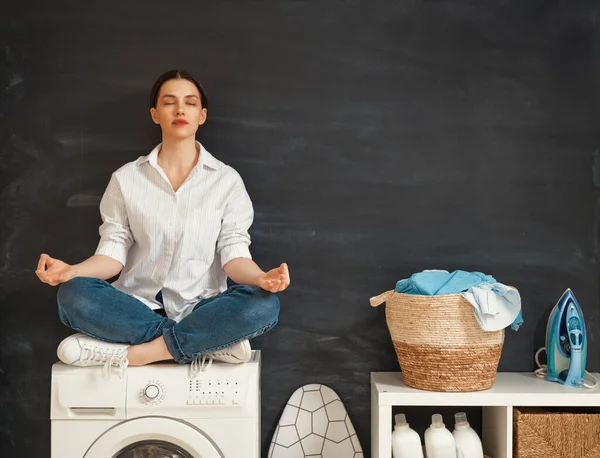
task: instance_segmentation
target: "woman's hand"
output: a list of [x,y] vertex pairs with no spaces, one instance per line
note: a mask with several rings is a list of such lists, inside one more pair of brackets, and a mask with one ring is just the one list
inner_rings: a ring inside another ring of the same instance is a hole
[[258,286],[265,290],[269,291],[273,293],[284,291],[289,286],[290,282],[289,270],[286,263],[282,263],[278,268],[271,270],[259,276]]
[[52,258],[46,254],[41,254],[37,269],[35,272],[39,279],[44,283],[50,284],[52,287],[68,281],[76,276],[77,270],[74,266],[67,264],[60,260]]

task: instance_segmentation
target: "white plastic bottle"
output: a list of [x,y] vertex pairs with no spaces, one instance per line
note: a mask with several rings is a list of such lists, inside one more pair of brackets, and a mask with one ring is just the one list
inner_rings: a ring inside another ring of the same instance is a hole
[[422,447],[420,438],[417,432],[410,428],[404,413],[395,414],[395,426],[392,435],[392,452],[393,458],[423,458]]
[[455,428],[452,434],[454,436],[456,444],[457,458],[484,458],[481,440],[475,431],[471,428],[469,423],[467,420],[467,415],[463,412],[455,413]]
[[438,414],[434,414],[432,417],[432,421],[431,426],[425,431],[425,440],[426,454],[427,458],[456,458],[456,448],[454,436],[452,434],[444,425],[442,415]]

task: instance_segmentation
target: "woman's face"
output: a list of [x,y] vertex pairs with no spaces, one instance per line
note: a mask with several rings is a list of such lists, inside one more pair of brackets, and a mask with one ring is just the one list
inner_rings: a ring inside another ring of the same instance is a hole
[[201,101],[199,92],[196,86],[191,81],[184,79],[173,79],[165,82],[160,88],[156,103],[156,107],[150,110],[153,121],[161,126],[163,137],[188,138],[186,137],[194,136],[199,126],[205,122],[207,114],[207,110],[201,106]]

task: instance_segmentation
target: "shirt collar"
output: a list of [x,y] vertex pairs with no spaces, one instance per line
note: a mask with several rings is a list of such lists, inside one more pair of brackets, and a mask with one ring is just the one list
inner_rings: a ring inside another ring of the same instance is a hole
[[[200,156],[195,168],[200,169],[204,166],[217,171],[217,160],[204,148],[200,142],[196,141],[196,145],[200,152]],[[158,154],[162,146],[162,143],[159,143],[147,156],[143,156],[138,159],[137,165],[140,165],[146,162],[150,162],[150,164],[156,167]]]

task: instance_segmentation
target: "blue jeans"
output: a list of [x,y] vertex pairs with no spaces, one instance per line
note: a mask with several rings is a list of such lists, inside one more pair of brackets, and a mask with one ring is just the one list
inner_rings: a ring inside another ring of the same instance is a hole
[[266,332],[277,324],[279,311],[279,301],[276,295],[256,287],[235,285],[218,295],[201,301],[195,305],[193,311],[178,323],[154,311],[137,299],[116,289],[107,281],[88,277],[76,277],[60,286],[57,297],[60,320],[74,330],[104,341],[134,345],[151,341],[163,335],[167,347],[176,362],[184,364],[192,361],[202,354],[219,350],[244,339],[250,339]]

